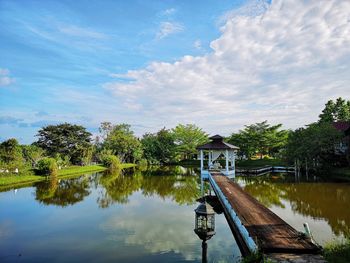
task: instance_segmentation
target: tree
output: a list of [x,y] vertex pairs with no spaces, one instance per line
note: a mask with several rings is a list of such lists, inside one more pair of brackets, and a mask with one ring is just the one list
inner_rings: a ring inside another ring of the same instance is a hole
[[197,153],[196,147],[207,142],[208,140],[208,134],[206,133],[200,128],[193,124],[189,124],[185,125],[181,124],[179,124],[173,129],[172,130],[174,135],[174,139],[176,146],[176,150],[177,154],[181,156],[184,159],[188,159],[193,157],[193,155]]
[[78,125],[74,125],[67,123],[56,125],[49,125],[40,129],[37,134],[39,138],[35,144],[45,150],[49,156],[55,157],[57,153],[63,158],[68,156],[73,164],[81,164],[84,150],[91,146],[91,133],[87,131],[85,127]]
[[141,141],[145,158],[151,163],[168,163],[174,159],[175,153],[175,148],[174,137],[172,132],[164,128],[155,133],[148,133],[144,134]]
[[35,145],[23,145],[22,148],[23,155],[26,161],[32,165],[32,167],[36,167],[35,166],[39,160],[43,158],[44,154],[44,150],[41,148]]
[[333,100],[329,100],[325,105],[325,107],[322,111],[322,112],[319,116],[319,122],[322,123],[326,122],[327,123],[331,123],[341,121],[350,121],[350,100],[348,101],[345,100],[340,97],[338,97],[335,103]]
[[284,130],[281,130],[282,124],[272,125],[268,124],[266,120],[264,122],[246,125],[244,129],[239,131],[239,133],[232,134],[229,138],[229,142],[240,147],[240,155],[250,158],[256,154],[260,154],[260,159],[264,154],[268,154],[274,156],[278,154],[284,147],[287,141],[288,131]]
[[335,154],[335,146],[340,140],[342,136],[340,132],[335,129],[330,123],[313,123],[304,128],[300,128],[291,133],[288,139],[286,150],[286,156],[290,163],[297,161],[298,164],[305,166],[311,167],[317,170],[318,169],[326,168],[333,165],[336,165],[339,160]]
[[4,163],[8,165],[12,165],[16,166],[21,164],[23,160],[22,151],[21,147],[16,139],[12,138],[5,141],[0,144],[0,160]]
[[102,140],[105,140],[109,135],[112,132],[113,128],[113,124],[112,126],[111,122],[102,122],[99,128],[99,131],[101,135]]
[[115,156],[116,154],[122,162],[135,162],[139,160],[142,156],[142,149],[141,142],[135,137],[133,132],[130,128],[130,124],[117,124],[119,125],[114,125],[112,129],[105,139],[103,143],[103,149],[111,150]]

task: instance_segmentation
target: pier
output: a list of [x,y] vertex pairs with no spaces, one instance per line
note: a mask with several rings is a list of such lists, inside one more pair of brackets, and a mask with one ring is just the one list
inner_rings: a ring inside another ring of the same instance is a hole
[[[197,147],[200,151],[201,163],[201,179],[209,181],[212,188],[219,200],[223,208],[225,216],[233,234],[239,246],[243,256],[258,252],[260,252],[273,261],[282,262],[326,262],[321,255],[321,249],[312,239],[309,235],[299,232],[245,191],[229,177],[235,177],[235,153],[239,147],[223,142],[222,136],[216,135],[211,138],[213,142]],[[221,154],[226,158],[226,165],[225,169],[221,169],[215,166],[215,162]],[[204,167],[204,151],[207,151],[208,161],[208,167]],[[292,170],[291,168],[279,167],[275,170]],[[272,167],[266,167],[267,171],[273,169]]]
[[277,261],[290,262],[325,262],[320,254],[321,250],[318,246],[313,243],[311,239],[304,234],[299,232],[292,227],[278,216],[247,193],[236,183],[220,172],[211,172],[209,175],[209,181],[224,210],[225,215],[231,229],[244,256],[255,252],[260,251],[268,257]]

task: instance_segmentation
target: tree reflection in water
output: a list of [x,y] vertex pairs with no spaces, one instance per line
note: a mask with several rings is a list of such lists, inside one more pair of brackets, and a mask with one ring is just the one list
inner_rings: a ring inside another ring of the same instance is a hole
[[192,176],[196,174],[193,169],[185,169],[181,167],[171,166],[166,167],[151,167],[145,171],[141,171],[137,169],[131,169],[123,171],[119,173],[111,174],[105,174],[101,176],[99,182],[104,187],[97,201],[100,207],[105,208],[114,203],[119,203],[124,204],[128,202],[128,197],[139,190],[144,196],[151,196],[156,195],[164,199],[166,198],[170,198],[178,204],[194,204],[199,196],[200,192],[197,176]]
[[276,183],[271,177],[265,177],[263,178],[256,178],[252,180],[241,178],[237,180],[245,184],[244,189],[251,194],[261,202],[268,207],[275,206],[284,208],[285,200],[289,202],[293,211],[294,212],[306,216],[310,216],[317,219],[323,219],[327,221],[336,235],[342,235],[350,237],[350,211],[349,207],[350,201],[350,184],[330,183],[284,183],[280,182]]
[[36,185],[36,200],[46,205],[56,205],[64,207],[70,205],[72,205],[83,200],[90,193],[89,188],[89,178],[82,176],[81,177],[72,179],[64,180],[58,180],[57,177],[51,177],[44,182],[38,183]]

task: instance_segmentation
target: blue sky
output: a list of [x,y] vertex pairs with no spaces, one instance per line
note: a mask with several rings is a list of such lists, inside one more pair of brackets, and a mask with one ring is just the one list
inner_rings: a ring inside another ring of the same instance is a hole
[[96,132],[100,122],[109,121],[116,123],[126,122],[131,124],[137,135],[142,135],[145,131],[153,132],[165,126],[172,129],[177,123],[195,123],[210,133],[221,133],[226,135],[241,128],[246,124],[266,120],[272,123],[283,123],[288,128],[295,128],[315,120],[325,102],[338,96],[349,97],[349,33],[350,9],[347,1],[331,1],[323,5],[316,1],[236,1],[232,0],[210,1],[86,1],[32,1],[0,0],[0,141],[14,136],[24,143],[33,142],[36,131],[44,125],[68,121],[86,126],[92,132]]

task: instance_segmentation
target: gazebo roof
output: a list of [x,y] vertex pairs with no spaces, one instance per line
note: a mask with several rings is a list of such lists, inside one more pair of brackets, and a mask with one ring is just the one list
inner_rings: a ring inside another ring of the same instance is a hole
[[225,139],[221,136],[219,135],[215,135],[209,138],[210,139],[213,141],[208,143],[197,147],[197,150],[227,150],[231,149],[232,150],[236,150],[240,148],[238,147],[233,145],[225,142],[222,140]]

